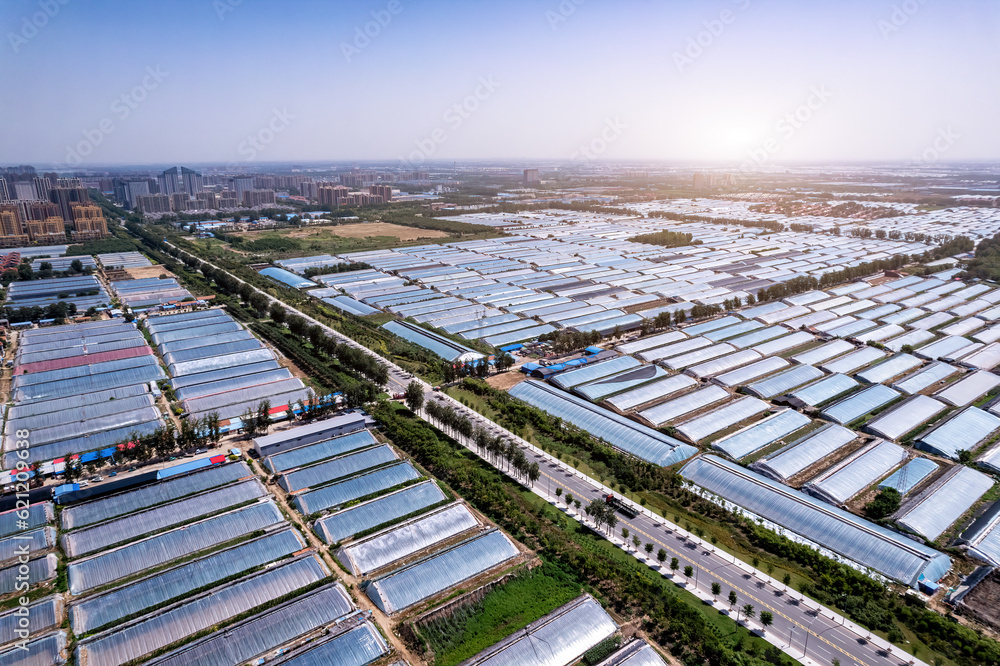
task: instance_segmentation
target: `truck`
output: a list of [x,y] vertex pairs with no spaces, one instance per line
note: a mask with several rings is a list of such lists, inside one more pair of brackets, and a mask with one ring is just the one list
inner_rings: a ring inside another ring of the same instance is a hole
[[628,518],[635,518],[638,514],[638,512],[625,502],[611,494],[607,494],[603,498],[606,504],[614,509]]

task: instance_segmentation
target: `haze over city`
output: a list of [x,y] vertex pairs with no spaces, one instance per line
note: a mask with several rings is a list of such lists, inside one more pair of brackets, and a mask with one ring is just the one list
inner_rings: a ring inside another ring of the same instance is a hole
[[[944,131],[950,138],[947,160],[979,160],[1000,157],[1000,135],[995,130],[996,92],[987,75],[1000,63],[1000,5],[980,0],[803,2],[755,0],[695,2],[441,2],[296,2],[223,0],[48,2],[13,0],[0,7],[4,36],[0,140],[7,160],[51,164],[79,161],[80,165],[335,160],[455,160],[507,158],[572,159],[612,122],[618,129],[598,158],[741,162],[772,137],[779,144],[768,162],[912,160]],[[250,149],[246,139],[279,124],[280,132],[261,148]]]

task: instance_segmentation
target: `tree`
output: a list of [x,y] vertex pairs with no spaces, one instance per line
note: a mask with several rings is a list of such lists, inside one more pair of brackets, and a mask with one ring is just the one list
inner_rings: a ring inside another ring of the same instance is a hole
[[736,605],[738,601],[737,593],[731,589],[728,595],[728,600],[730,604],[730,608]]
[[83,265],[81,259],[75,259],[71,262],[70,266],[73,271],[77,273],[83,272]]
[[284,307],[278,303],[275,302],[270,306],[269,313],[271,319],[276,323],[280,324],[284,322],[286,317],[286,311]]
[[742,611],[743,615],[746,620],[750,620],[754,618],[756,614],[755,610],[753,605],[748,603],[742,607]]
[[627,542],[629,535],[629,530],[626,528],[622,528],[621,535],[622,533],[622,539]]
[[23,263],[17,266],[18,279],[23,281],[32,280],[34,277],[33,271],[30,265],[31,264]]
[[540,468],[537,462],[533,462],[528,469],[527,472],[528,477],[532,485],[536,483],[540,477]]
[[657,559],[661,566],[664,562],[667,556],[667,552],[664,548],[660,548],[657,553]]
[[651,542],[647,542],[644,547],[645,552],[649,555],[652,553],[654,547],[652,543]]
[[498,372],[505,372],[513,366],[515,362],[514,358],[507,352],[504,352],[495,358],[495,366]]
[[64,476],[66,483],[72,483],[75,479],[79,478],[82,472],[82,467],[78,458],[74,457],[75,458],[67,458],[65,462],[64,472]]
[[773,624],[773,614],[769,611],[762,611],[760,614],[760,620],[762,625],[766,628]]
[[632,540],[633,547],[635,548],[636,552],[638,552],[641,542],[640,538],[636,535],[633,535]]
[[893,514],[900,506],[902,497],[898,489],[887,487],[880,490],[874,499],[865,505],[864,510],[865,514],[872,520],[881,520]]
[[413,380],[408,384],[404,395],[406,404],[410,411],[415,413],[419,411],[424,402],[424,395],[423,390],[419,382]]
[[960,463],[964,465],[969,465],[973,460],[973,453],[968,450],[960,450],[957,452],[957,456]]
[[674,557],[673,556],[670,563],[670,567],[672,572],[676,572],[679,568],[679,562],[678,558]]
[[684,573],[685,577],[690,578],[693,576],[694,571],[692,566],[690,565],[689,565],[684,568]]
[[711,585],[711,590],[713,597],[717,598],[721,591],[721,584],[717,581],[713,581]]
[[788,572],[783,575],[782,581],[786,588],[789,584],[791,580],[791,576]]
[[557,487],[555,493],[557,498],[561,497],[563,490],[561,487]]

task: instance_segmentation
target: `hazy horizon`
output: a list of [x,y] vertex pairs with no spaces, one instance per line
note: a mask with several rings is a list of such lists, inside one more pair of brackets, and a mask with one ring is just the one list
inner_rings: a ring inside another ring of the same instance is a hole
[[5,39],[1,81],[4,89],[1,162],[67,168],[185,163],[254,166],[266,163],[365,161],[419,166],[450,161],[658,161],[767,167],[777,164],[986,162],[1000,159],[1000,134],[993,129],[996,97],[983,74],[1000,61],[1000,6],[982,0],[803,3],[756,0],[660,3],[628,1],[609,6],[584,0],[495,4],[383,0],[361,3],[304,1],[186,0],[171,3],[50,0],[12,0],[0,8]]

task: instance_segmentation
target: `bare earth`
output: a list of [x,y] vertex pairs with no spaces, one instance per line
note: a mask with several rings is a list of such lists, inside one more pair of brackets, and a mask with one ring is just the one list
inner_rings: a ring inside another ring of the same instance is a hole
[[125,270],[133,279],[156,278],[163,274],[170,275],[172,278],[172,274],[160,265],[149,266],[151,267],[132,268]]
[[438,230],[420,229],[387,223],[375,222],[371,223],[342,225],[330,227],[323,229],[335,235],[348,238],[362,238],[372,236],[394,236],[402,240],[415,240],[421,238],[434,238],[447,237],[446,233]]
[[497,389],[506,390],[528,378],[523,374],[516,371],[508,371],[508,372],[490,376],[485,380],[488,384]]

